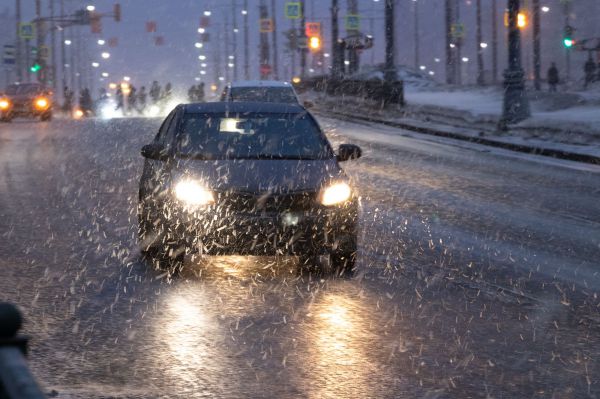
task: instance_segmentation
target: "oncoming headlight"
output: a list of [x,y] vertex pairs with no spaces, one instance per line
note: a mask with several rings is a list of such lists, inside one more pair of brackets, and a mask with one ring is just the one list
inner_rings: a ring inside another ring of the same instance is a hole
[[35,107],[39,109],[44,109],[48,107],[49,106],[49,102],[46,98],[42,97],[40,97],[35,100]]
[[351,188],[347,183],[343,182],[339,182],[333,184],[326,188],[322,190],[321,197],[321,204],[327,206],[340,204],[346,202],[351,196]]
[[212,192],[196,181],[190,180],[184,180],[177,183],[174,190],[176,198],[180,201],[189,206],[202,206],[214,203],[214,197]]
[[10,102],[6,99],[1,99],[0,102],[0,109],[4,110],[9,108],[10,106]]

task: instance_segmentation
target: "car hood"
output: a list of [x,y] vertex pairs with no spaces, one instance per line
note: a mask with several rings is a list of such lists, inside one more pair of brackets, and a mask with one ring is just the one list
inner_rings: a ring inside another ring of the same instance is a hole
[[235,191],[255,193],[270,192],[280,192],[315,191],[332,180],[344,178],[344,174],[334,158],[326,160],[212,160],[208,161],[198,160],[182,160],[175,168],[173,175],[174,181],[187,178],[198,179],[215,191]]

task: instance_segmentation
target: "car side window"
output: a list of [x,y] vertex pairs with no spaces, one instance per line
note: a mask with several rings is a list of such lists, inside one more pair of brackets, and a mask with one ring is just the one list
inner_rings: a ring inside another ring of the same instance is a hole
[[163,122],[159,130],[154,139],[155,144],[156,143],[164,143],[164,140],[167,132],[172,120],[173,119],[175,114],[175,110],[174,109],[167,117]]
[[166,146],[170,146],[173,142],[175,137],[178,125],[178,121],[180,120],[180,115],[181,113],[176,110],[174,110],[172,114],[172,117],[168,127],[166,128],[166,132],[163,139],[162,143]]

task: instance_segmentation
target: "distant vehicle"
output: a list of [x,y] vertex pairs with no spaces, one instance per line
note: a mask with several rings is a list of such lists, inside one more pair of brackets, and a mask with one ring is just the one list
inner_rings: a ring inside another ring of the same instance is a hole
[[289,104],[217,102],[179,105],[167,116],[153,142],[142,148],[142,154],[146,159],[139,187],[139,236],[142,253],[162,262],[182,262],[185,253],[197,250],[206,254],[299,255],[303,264],[314,263],[322,255],[330,255],[330,265],[337,270],[351,270],[356,260],[359,203],[356,190],[338,163],[361,157],[361,148],[349,144],[341,145],[336,154],[315,120],[302,106]]
[[39,118],[43,121],[48,121],[52,119],[53,104],[52,91],[38,83],[26,83],[22,84],[13,84],[8,86],[5,91],[0,97],[0,121],[10,122],[13,118],[21,116]]
[[274,81],[268,81],[241,81],[229,83],[224,89],[221,96],[221,101],[242,102],[267,102],[293,104],[299,104],[300,102],[296,93],[292,85],[288,82]]

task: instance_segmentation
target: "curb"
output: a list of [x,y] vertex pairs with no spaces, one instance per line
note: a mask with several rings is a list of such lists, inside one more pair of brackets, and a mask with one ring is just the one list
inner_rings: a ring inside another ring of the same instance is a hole
[[370,122],[398,128],[439,137],[454,139],[508,150],[518,152],[549,157],[566,160],[597,165],[600,165],[600,157],[592,155],[572,152],[563,150],[540,147],[530,146],[522,144],[510,143],[488,139],[480,137],[469,136],[451,132],[443,131],[421,126],[416,126],[409,123],[385,120],[366,116],[362,116],[335,111],[329,111],[313,110],[317,113],[344,118],[348,120],[357,120]]

